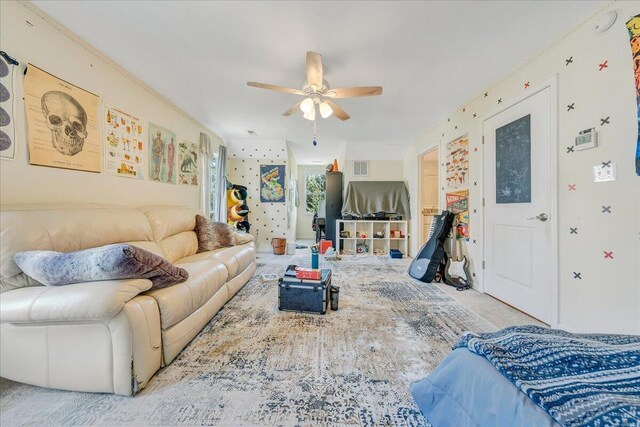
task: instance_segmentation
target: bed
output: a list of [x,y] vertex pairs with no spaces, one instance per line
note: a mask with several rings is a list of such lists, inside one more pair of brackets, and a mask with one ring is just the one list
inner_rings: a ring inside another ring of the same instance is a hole
[[640,426],[640,336],[593,334],[576,334],[533,326],[519,326],[485,334],[466,334],[454,345],[454,349],[430,375],[411,385],[411,393],[426,419],[434,426],[597,426],[620,425]]

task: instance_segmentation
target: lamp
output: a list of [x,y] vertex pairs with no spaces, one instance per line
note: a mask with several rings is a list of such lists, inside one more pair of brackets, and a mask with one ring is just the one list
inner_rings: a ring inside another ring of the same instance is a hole
[[300,107],[301,111],[306,114],[313,110],[314,110],[314,100],[310,97],[307,98],[301,102]]
[[333,113],[333,109],[332,108],[328,103],[323,101],[323,102],[319,104],[319,110],[322,117],[322,118],[326,118],[330,117]]
[[[314,106],[310,111],[304,113],[303,116],[304,118],[308,120],[313,121],[315,120],[315,115],[316,115]],[[310,99],[309,97],[308,99]]]

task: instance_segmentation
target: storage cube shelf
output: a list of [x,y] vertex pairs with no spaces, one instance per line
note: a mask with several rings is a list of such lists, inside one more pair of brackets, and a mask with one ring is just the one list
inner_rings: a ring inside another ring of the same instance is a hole
[[[406,257],[408,250],[407,221],[396,220],[378,221],[356,220],[336,220],[336,227],[337,232],[336,241],[336,249],[338,253],[344,255],[367,256],[371,255],[388,256],[391,249],[400,250]],[[401,237],[391,237],[394,232],[399,233]],[[342,237],[343,232],[348,232],[349,237]],[[383,233],[383,237],[374,237],[379,233]]]

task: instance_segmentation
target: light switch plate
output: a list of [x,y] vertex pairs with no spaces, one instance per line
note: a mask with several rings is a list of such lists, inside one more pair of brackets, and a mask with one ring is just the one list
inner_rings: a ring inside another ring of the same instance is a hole
[[600,182],[617,181],[617,168],[616,163],[612,162],[608,162],[605,166],[605,164],[597,165],[593,167],[593,182]]

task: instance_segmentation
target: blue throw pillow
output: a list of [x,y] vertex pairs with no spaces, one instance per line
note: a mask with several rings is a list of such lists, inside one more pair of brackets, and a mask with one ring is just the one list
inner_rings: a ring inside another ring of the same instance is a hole
[[167,260],[146,250],[127,244],[115,244],[67,253],[48,251],[32,251],[16,253],[13,259],[23,272],[30,277],[47,286],[58,286],[84,282],[120,279],[150,279],[153,284],[152,289],[164,288],[187,280],[189,276],[187,271],[172,264]]

